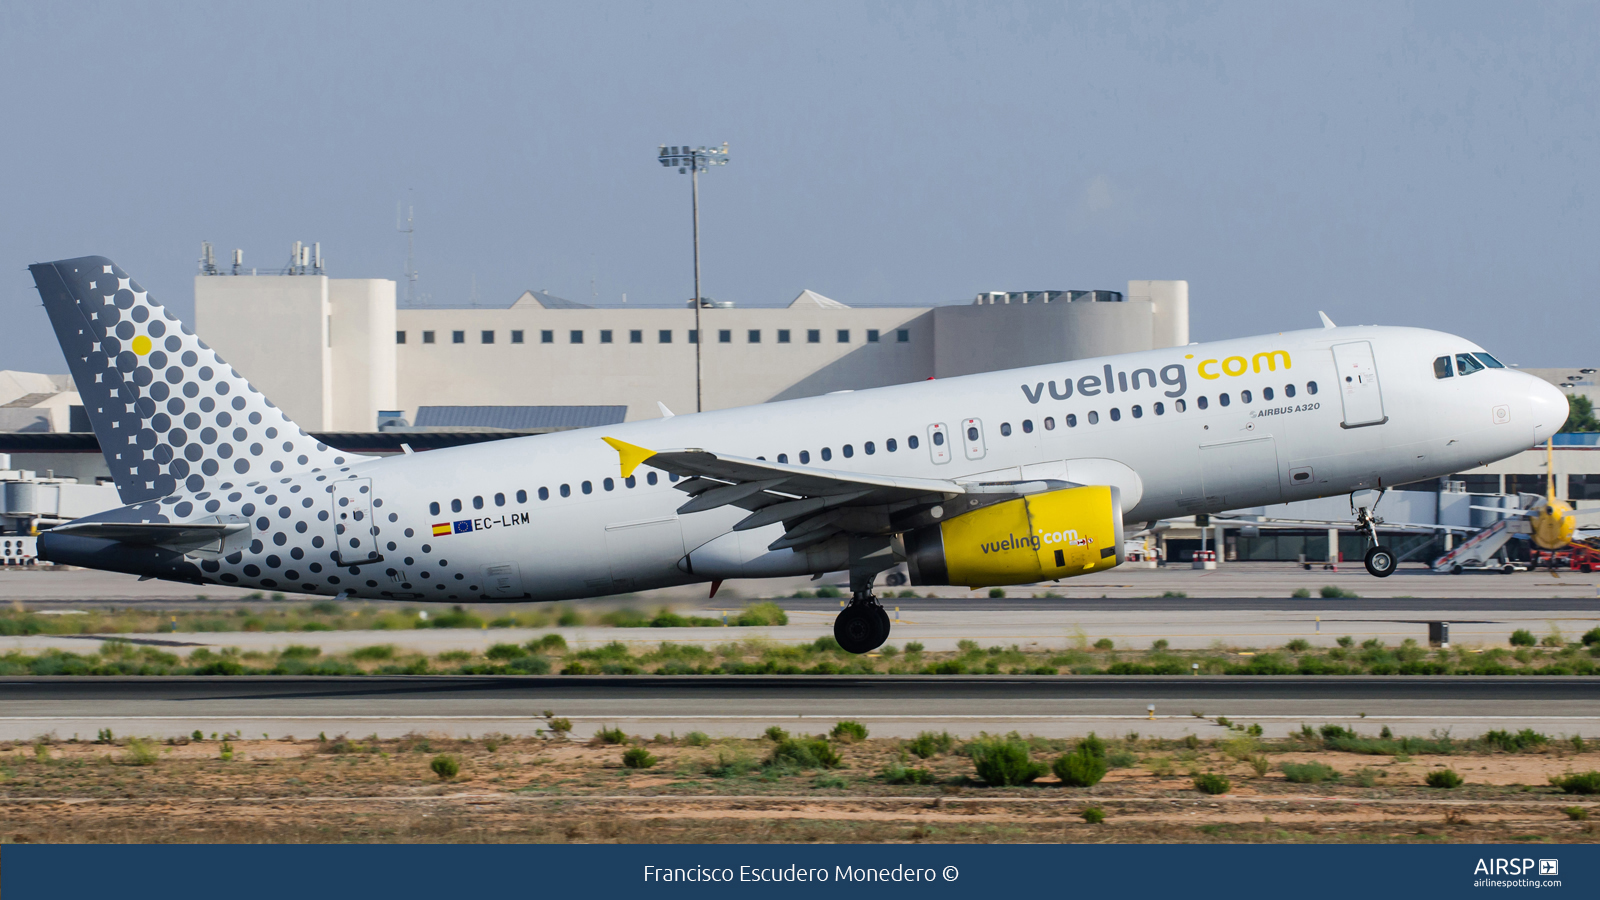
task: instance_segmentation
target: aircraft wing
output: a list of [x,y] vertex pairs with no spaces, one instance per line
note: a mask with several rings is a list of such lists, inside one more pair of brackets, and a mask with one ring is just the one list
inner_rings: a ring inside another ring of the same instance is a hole
[[962,511],[1017,496],[1070,486],[1064,482],[1039,480],[1024,482],[962,483],[939,479],[895,477],[828,470],[733,456],[697,449],[654,451],[611,438],[603,439],[620,453],[623,477],[629,477],[637,466],[646,465],[683,478],[675,487],[692,497],[676,510],[680,515],[733,505],[750,513],[732,527],[737,532],[784,522],[785,534],[768,547],[772,550],[807,547],[840,533],[889,534],[945,516],[943,509],[931,516],[932,511],[958,500]]

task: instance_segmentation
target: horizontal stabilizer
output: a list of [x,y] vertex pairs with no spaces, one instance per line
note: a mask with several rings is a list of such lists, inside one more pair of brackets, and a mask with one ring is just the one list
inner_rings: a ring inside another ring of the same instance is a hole
[[85,522],[70,523],[52,528],[49,532],[135,545],[158,547],[207,559],[215,559],[242,547],[250,538],[250,525],[246,519],[224,521],[175,523]]

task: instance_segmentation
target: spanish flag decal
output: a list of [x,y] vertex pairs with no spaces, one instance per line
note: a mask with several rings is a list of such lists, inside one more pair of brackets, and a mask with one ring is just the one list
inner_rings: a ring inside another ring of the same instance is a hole
[[433,536],[444,536],[452,534],[452,526],[448,523],[437,523],[432,526],[432,532]]

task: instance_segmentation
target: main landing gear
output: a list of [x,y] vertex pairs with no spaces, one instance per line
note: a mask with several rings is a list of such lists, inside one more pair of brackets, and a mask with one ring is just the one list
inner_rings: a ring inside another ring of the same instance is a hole
[[1368,572],[1375,577],[1387,577],[1395,571],[1397,560],[1391,549],[1379,543],[1377,527],[1384,520],[1375,516],[1365,507],[1361,507],[1356,510],[1356,528],[1367,535],[1370,546],[1364,557],[1364,565]]
[[888,638],[891,628],[891,619],[871,591],[870,575],[863,585],[856,583],[856,579],[852,579],[852,597],[849,603],[839,614],[834,624],[834,635],[842,649],[854,654],[863,654],[880,647]]

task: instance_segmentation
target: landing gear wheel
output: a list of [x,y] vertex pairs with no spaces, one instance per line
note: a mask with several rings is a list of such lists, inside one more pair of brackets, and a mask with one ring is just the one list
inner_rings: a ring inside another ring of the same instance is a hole
[[875,649],[887,641],[891,631],[891,618],[885,609],[880,605],[874,604],[874,608],[880,629],[877,643],[873,649]]
[[841,648],[853,654],[865,654],[881,645],[887,635],[888,629],[880,619],[881,609],[872,604],[852,603],[840,612],[834,624],[834,635]]
[[1364,560],[1365,567],[1370,574],[1376,577],[1387,577],[1393,573],[1397,565],[1396,560],[1391,550],[1381,545],[1373,547],[1367,551]]

